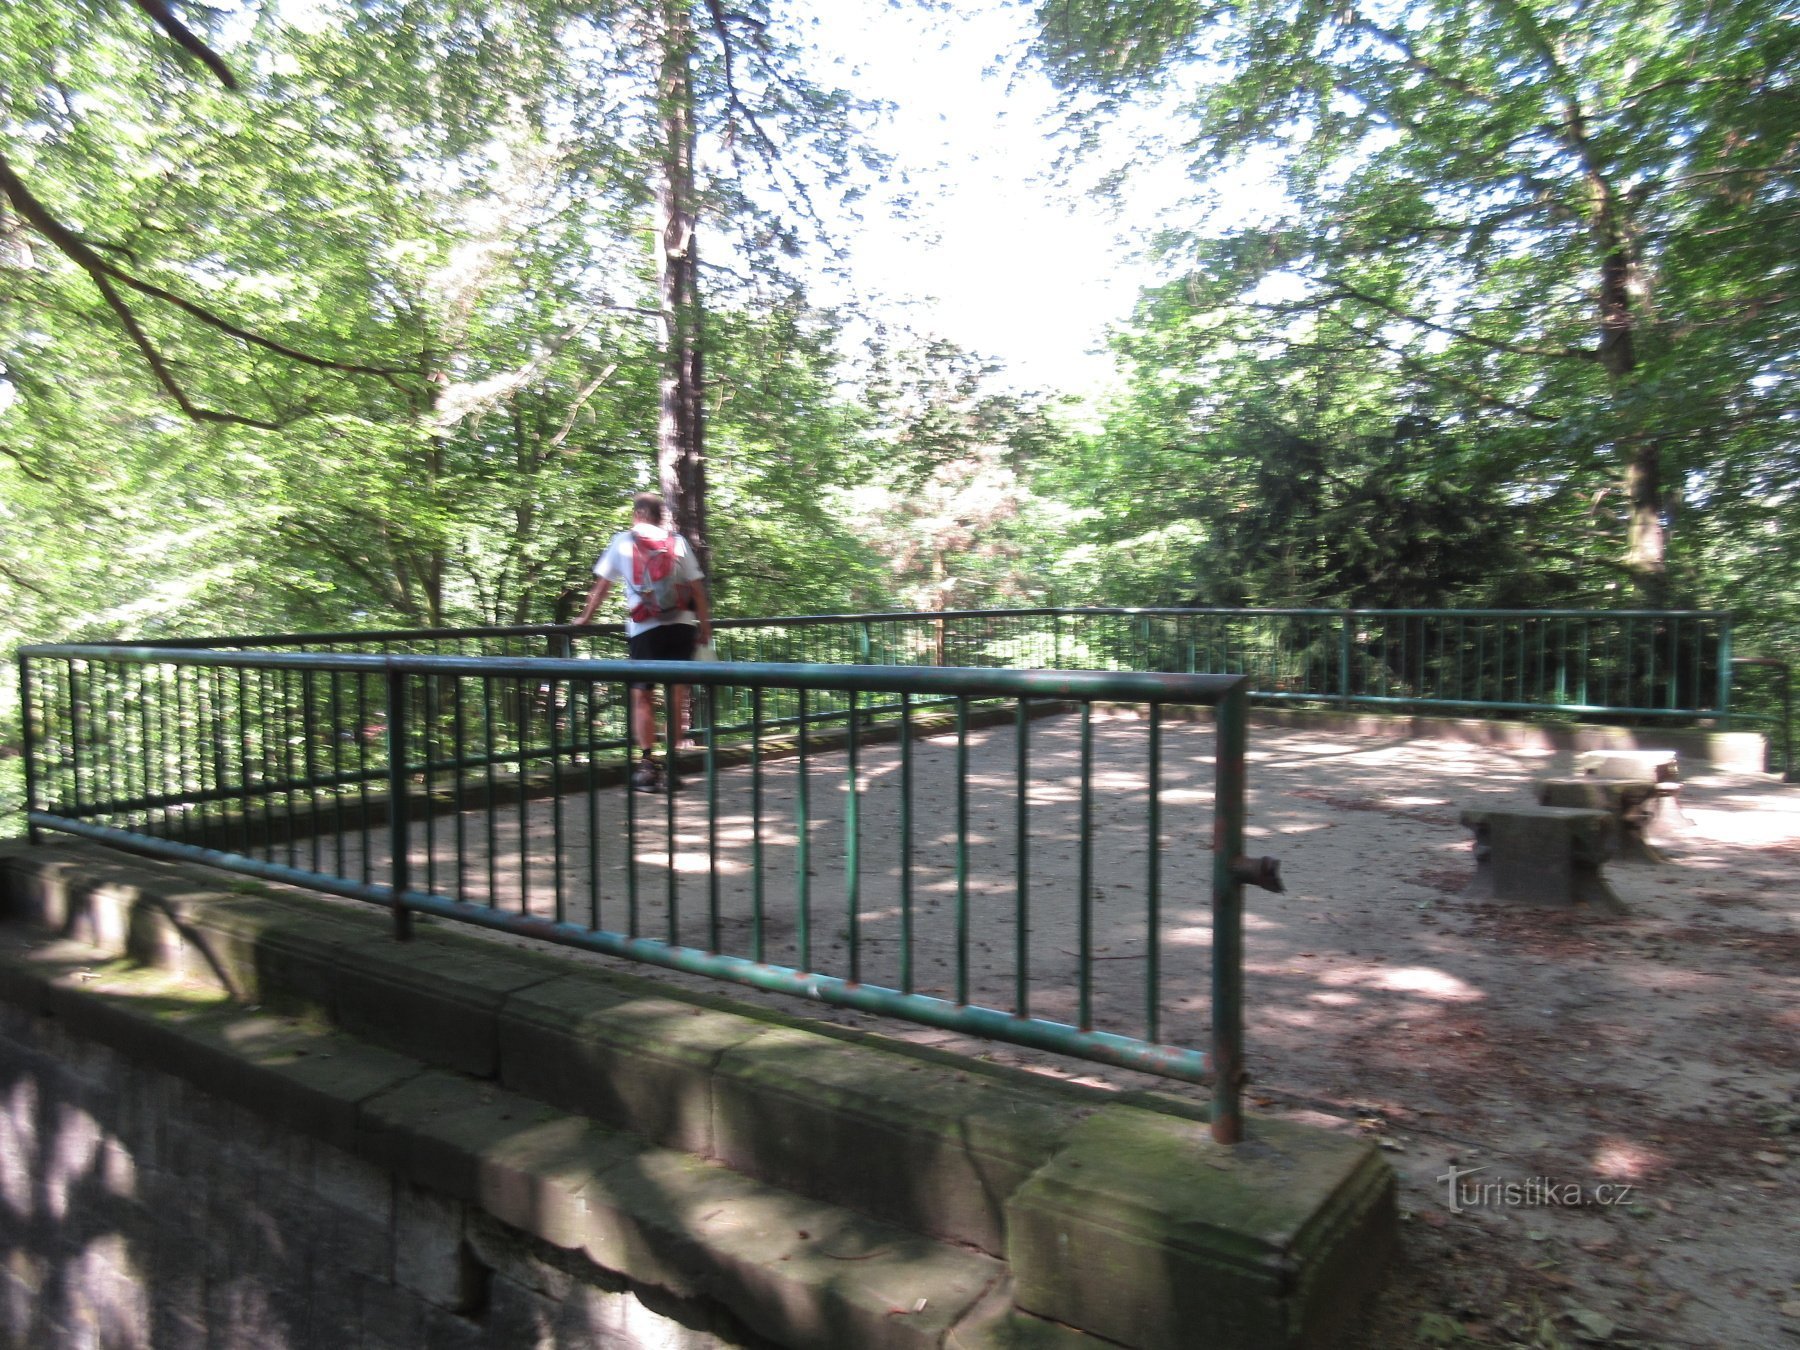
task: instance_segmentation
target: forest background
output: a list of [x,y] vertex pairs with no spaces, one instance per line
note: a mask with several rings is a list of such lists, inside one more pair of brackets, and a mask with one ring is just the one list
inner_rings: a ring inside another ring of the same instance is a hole
[[[1766,0],[1020,0],[1026,41],[991,54],[999,79],[1049,78],[1058,161],[1142,244],[1145,286],[1112,334],[1105,390],[1023,390],[990,358],[916,324],[858,277],[849,246],[870,217],[912,211],[910,167],[883,137],[887,109],[814,42],[822,0],[210,0],[45,0],[0,12],[0,642],[567,620],[633,490],[660,484],[706,558],[722,615],[1034,605],[1702,607],[1734,612],[1740,653],[1800,660],[1796,337],[1800,334],[1800,9]],[[1147,218],[1132,185],[1175,167],[1190,190]],[[912,0],[922,42],[965,7]],[[0,685],[3,754],[17,757],[16,686]],[[982,234],[1004,251],[1016,226],[998,203]]]

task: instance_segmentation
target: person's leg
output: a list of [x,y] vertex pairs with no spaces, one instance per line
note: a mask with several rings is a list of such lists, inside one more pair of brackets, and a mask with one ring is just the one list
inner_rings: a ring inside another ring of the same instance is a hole
[[[631,684],[628,693],[628,710],[631,738],[638,751],[638,764],[631,776],[632,786],[644,790],[655,790],[660,784],[660,766],[651,756],[656,740],[653,688],[647,684]],[[659,659],[654,628],[628,637],[628,656],[634,661]]]
[[674,744],[681,748],[691,748],[690,729],[691,718],[690,707],[690,686],[678,686],[673,690],[676,732]]
[[634,741],[643,756],[649,756],[656,746],[656,727],[653,690],[646,685],[631,688],[631,710]]

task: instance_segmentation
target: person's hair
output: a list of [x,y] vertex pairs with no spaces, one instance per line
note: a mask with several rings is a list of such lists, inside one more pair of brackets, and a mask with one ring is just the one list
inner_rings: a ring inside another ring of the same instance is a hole
[[664,502],[659,494],[652,492],[640,492],[633,497],[633,518],[653,524],[661,524],[664,516]]

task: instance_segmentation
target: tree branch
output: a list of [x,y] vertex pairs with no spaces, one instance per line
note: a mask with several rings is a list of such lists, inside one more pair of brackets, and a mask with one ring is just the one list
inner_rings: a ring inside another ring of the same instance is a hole
[[222,58],[179,20],[162,0],[134,0],[139,8],[178,45],[209,68],[226,88],[235,91],[238,87],[237,79]]
[[20,472],[33,481],[49,486],[57,486],[57,480],[52,476],[41,471],[29,463],[22,452],[11,446],[0,444],[0,454],[12,460],[18,465]]
[[161,385],[193,421],[227,422],[275,430],[282,424],[204,409],[193,404],[113,283],[117,283],[164,302],[204,324],[250,345],[316,368],[388,378],[408,373],[403,368],[367,365],[319,357],[255,333],[187,299],[144,280],[108,261],[66,226],[32,193],[0,152],[0,191],[20,217],[87,274],[115,313]]

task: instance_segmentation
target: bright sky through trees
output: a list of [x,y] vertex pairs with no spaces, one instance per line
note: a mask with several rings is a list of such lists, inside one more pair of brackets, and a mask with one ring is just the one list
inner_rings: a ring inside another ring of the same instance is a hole
[[[819,19],[807,35],[846,64],[821,78],[895,105],[892,120],[876,133],[911,178],[918,205],[911,222],[896,222],[871,205],[851,242],[851,282],[864,302],[882,296],[918,300],[913,323],[1005,365],[1004,380],[1021,388],[1083,393],[1103,381],[1113,363],[1099,350],[1108,324],[1127,318],[1139,287],[1152,276],[1147,264],[1132,255],[1140,240],[1123,236],[1127,223],[1077,185],[1058,184],[1053,173],[1057,149],[1045,120],[1055,95],[1040,73],[1010,70],[1030,28],[1030,10],[1001,0],[966,0],[948,14],[877,0],[795,1],[794,10]],[[1133,182],[1126,197],[1141,221],[1180,194],[1185,179],[1173,162],[1163,171]]]

